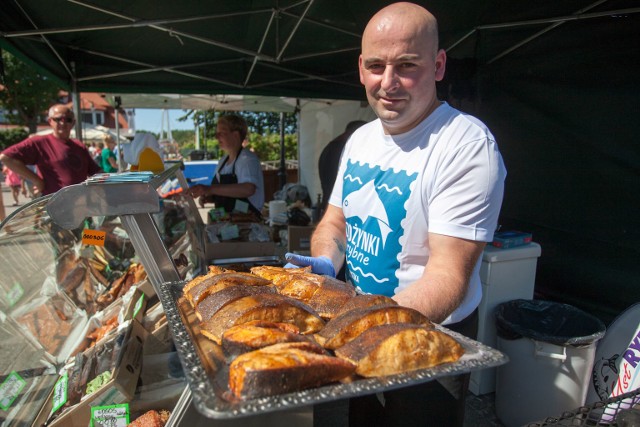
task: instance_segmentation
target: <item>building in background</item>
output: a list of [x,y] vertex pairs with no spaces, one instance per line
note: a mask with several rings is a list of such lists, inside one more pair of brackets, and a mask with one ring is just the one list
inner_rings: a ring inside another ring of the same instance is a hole
[[[83,129],[93,128],[99,126],[103,127],[115,132],[116,126],[116,118],[115,109],[109,102],[104,94],[96,93],[80,93],[80,99],[81,103],[80,108],[80,117],[77,118],[82,125]],[[130,133],[129,129],[135,129],[134,125],[130,127],[129,120],[135,116],[132,110],[123,110],[118,115],[118,123],[121,134],[126,136]],[[6,112],[0,108],[0,130],[11,129],[21,127],[9,123]],[[60,91],[58,100],[52,100],[52,104],[57,103],[63,103],[72,106],[71,95],[65,91]],[[50,127],[46,120],[47,111],[43,111],[37,126],[37,131],[44,131]]]

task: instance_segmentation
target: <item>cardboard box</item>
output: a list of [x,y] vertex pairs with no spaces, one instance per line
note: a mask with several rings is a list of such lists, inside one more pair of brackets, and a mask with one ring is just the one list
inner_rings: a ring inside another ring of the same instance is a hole
[[273,256],[276,254],[276,247],[275,242],[237,242],[205,243],[205,257],[207,261],[225,259],[247,258]]
[[[79,403],[48,424],[51,427],[86,427],[90,423],[92,407],[117,404],[130,401],[134,397],[142,366],[144,343],[148,333],[138,321],[132,320],[128,327],[128,334],[125,339],[125,343],[120,353],[120,359],[112,374],[111,379],[97,391],[84,397]],[[42,425],[49,416],[52,408],[55,389],[50,395],[33,425]]]
[[307,254],[310,252],[310,248],[311,236],[314,230],[315,230],[315,226],[288,226],[288,251],[296,253]]
[[494,235],[494,239],[492,243],[493,246],[503,249],[509,249],[514,247],[521,246],[528,244],[532,242],[532,234],[527,232],[515,231],[505,231],[503,232],[496,232]]

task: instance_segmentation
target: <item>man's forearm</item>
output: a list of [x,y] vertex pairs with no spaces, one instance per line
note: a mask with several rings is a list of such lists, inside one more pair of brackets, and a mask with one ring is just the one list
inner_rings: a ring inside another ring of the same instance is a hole
[[329,206],[323,218],[316,228],[312,236],[311,243],[311,252],[312,256],[325,256],[331,259],[331,260],[337,272],[343,266],[346,249],[346,239],[344,221],[341,210],[333,206]]
[[6,166],[14,172],[19,175],[25,180],[31,181],[39,190],[42,190],[44,184],[41,178],[35,173],[31,170],[21,161],[2,154],[0,156],[0,161]]
[[433,322],[439,323],[445,320],[461,303],[466,293],[468,282],[452,276],[437,274],[425,275],[392,297],[400,305],[412,308],[419,311],[426,316]]

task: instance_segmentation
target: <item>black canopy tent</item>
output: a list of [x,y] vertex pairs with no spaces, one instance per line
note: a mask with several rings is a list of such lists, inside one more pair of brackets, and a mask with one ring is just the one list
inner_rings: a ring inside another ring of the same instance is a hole
[[[536,295],[572,304],[598,314],[605,322],[639,299],[640,267],[638,262],[640,150],[633,137],[638,110],[640,63],[640,5],[637,0],[487,0],[481,2],[435,0],[423,2],[439,19],[441,44],[449,53],[446,80],[439,86],[441,98],[485,121],[496,135],[509,172],[501,219],[502,228],[530,230],[543,249],[536,278]],[[370,16],[389,1],[373,0],[257,0],[240,2],[81,0],[15,0],[5,2],[0,10],[0,46],[26,59],[74,91],[141,93],[225,94],[349,100],[365,100],[356,70],[360,34]]]

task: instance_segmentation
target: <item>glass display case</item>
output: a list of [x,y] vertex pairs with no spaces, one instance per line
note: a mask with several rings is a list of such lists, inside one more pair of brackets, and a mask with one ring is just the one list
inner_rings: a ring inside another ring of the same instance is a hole
[[[132,394],[143,375],[141,357],[160,357],[159,350],[166,358],[164,368],[173,364],[173,371],[181,371],[179,361],[171,353],[171,336],[164,322],[158,320],[165,315],[155,293],[159,284],[169,280],[187,280],[200,273],[205,266],[203,244],[203,224],[192,198],[181,192],[188,187],[179,164],[174,164],[161,174],[152,176],[129,175],[127,180],[103,177],[65,188],[52,195],[39,198],[21,207],[0,224],[0,388],[0,425],[23,426],[40,425],[54,412],[56,392],[65,371],[71,384],[74,365],[78,371],[79,356],[106,349],[109,340],[123,344],[122,353],[133,354],[127,340],[135,335],[145,339],[145,350],[138,351],[140,360],[128,361],[122,356],[113,359],[110,372],[120,393],[122,384],[129,380]],[[175,372],[166,376],[175,401],[163,402],[171,411],[185,389],[185,377]],[[148,403],[133,405],[133,411],[154,405]],[[83,356],[86,370],[90,358]],[[56,410],[63,413],[67,404]],[[127,373],[133,365],[137,370]]]

